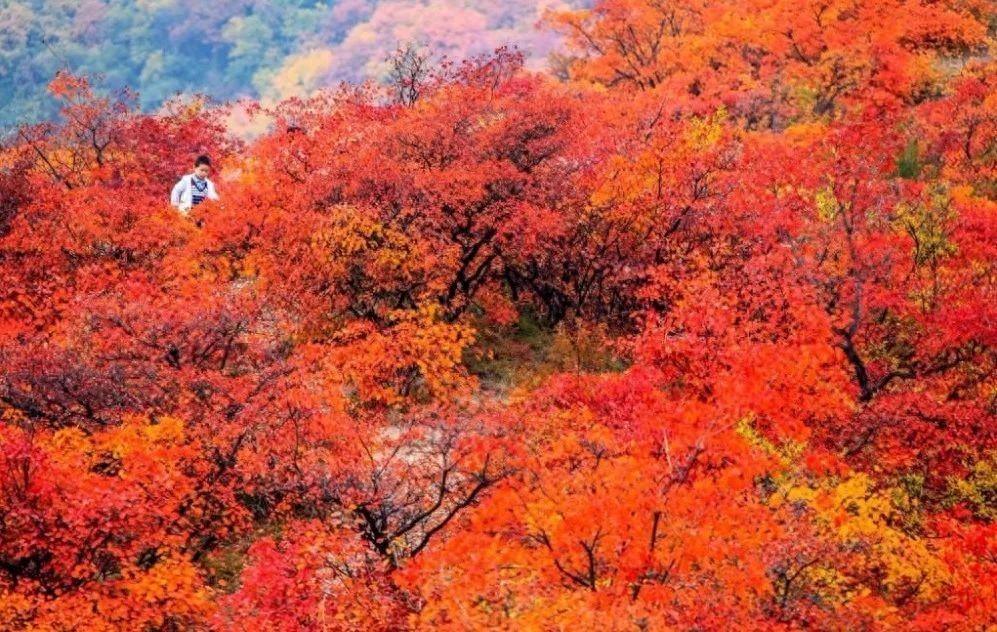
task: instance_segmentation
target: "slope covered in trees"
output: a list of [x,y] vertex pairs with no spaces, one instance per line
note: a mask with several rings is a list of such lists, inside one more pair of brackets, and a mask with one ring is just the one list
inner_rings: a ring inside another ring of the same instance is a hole
[[[60,123],[23,127],[2,146],[0,170],[0,622],[14,630],[193,629],[368,630],[428,629],[981,630],[994,625],[997,597],[995,311],[997,104],[988,3],[849,0],[742,2],[603,0],[591,10],[549,16],[568,44],[557,77],[526,71],[521,56],[503,50],[459,64],[425,67],[414,54],[399,56],[393,85],[348,88],[276,105],[271,132],[248,144],[227,136],[215,110],[175,103],[156,116],[138,113],[127,94],[104,94],[79,77],[59,74],[49,87],[63,105]],[[203,151],[222,166],[221,198],[184,218],[164,203],[172,179]]]
[[[304,93],[345,80],[356,81],[383,76],[386,58],[402,42],[414,42],[456,59],[483,53],[512,41],[530,53],[535,63],[542,64],[557,40],[550,31],[537,30],[536,23],[553,1],[513,0],[334,0],[325,2],[313,0],[148,0],[137,3],[131,0],[4,0],[0,5],[0,125],[11,126],[18,122],[46,120],[54,116],[58,107],[43,88],[55,71],[69,69],[77,73],[101,73],[112,88],[128,86],[141,92],[143,109],[154,110],[177,93],[202,94],[221,100],[245,97],[275,99]],[[578,5],[570,0],[556,6]]]

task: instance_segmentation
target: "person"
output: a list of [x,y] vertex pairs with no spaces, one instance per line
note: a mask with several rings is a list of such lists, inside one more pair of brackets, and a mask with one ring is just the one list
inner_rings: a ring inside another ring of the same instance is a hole
[[185,215],[194,207],[206,200],[218,200],[219,198],[214,186],[208,176],[211,172],[211,162],[209,156],[201,155],[195,160],[193,172],[182,177],[173,188],[171,195],[171,205],[179,209],[181,213]]

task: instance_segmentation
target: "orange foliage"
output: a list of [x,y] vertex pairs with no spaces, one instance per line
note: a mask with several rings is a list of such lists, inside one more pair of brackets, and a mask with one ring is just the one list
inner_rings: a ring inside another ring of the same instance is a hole
[[[995,99],[984,2],[741,2],[601,0],[588,10],[548,16],[569,37],[564,80],[524,70],[522,57],[510,51],[430,69],[410,50],[396,61],[400,85],[351,87],[275,105],[270,132],[246,144],[225,137],[221,111],[177,102],[155,116],[135,112],[129,95],[102,96],[83,78],[59,74],[51,89],[65,104],[61,122],[19,129],[0,149],[0,625],[11,630],[198,629],[361,630],[436,629],[984,629],[994,624],[997,421],[995,417]],[[221,196],[184,218],[165,205],[164,192],[191,156],[205,151],[224,167]]]

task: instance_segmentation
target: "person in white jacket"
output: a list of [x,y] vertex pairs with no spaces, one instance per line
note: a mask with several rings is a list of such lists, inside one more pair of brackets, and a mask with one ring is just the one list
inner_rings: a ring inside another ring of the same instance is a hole
[[206,200],[218,200],[219,198],[214,185],[208,177],[211,172],[211,162],[209,156],[201,155],[195,160],[193,172],[182,177],[173,188],[171,195],[171,205],[179,209],[181,213],[185,215],[195,206]]

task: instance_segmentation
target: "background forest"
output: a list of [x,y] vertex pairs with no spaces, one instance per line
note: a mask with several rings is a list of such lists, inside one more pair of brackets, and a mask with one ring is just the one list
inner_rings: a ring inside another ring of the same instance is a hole
[[[542,11],[546,39],[562,42],[549,69],[531,68],[519,52],[502,46],[457,62],[420,47],[403,48],[383,63],[382,80],[313,90],[302,81],[244,109],[266,130],[249,140],[230,133],[227,110],[196,99],[168,99],[149,114],[116,84],[148,69],[149,105],[209,74],[217,95],[267,92],[309,41],[350,42],[353,19],[303,2],[255,21],[259,12],[151,1],[129,14],[124,3],[4,3],[4,35],[35,47],[51,32],[68,48],[87,34],[102,45],[75,53],[101,62],[111,84],[69,71],[43,79],[58,111],[50,121],[18,124],[0,143],[0,630],[990,630],[997,626],[997,101],[993,3],[985,0],[600,0],[589,8]],[[220,198],[182,215],[166,203],[170,187],[200,153],[212,155]],[[7,46],[4,71],[27,73],[9,93],[29,119],[48,61]],[[202,64],[156,57],[151,41],[192,43]],[[442,20],[469,14],[472,5],[437,3]],[[373,20],[382,7],[359,3],[356,22]],[[137,34],[117,41],[98,29],[130,26]],[[314,77],[337,77],[338,52]]]
[[512,43],[531,53],[535,64],[543,64],[556,39],[551,32],[535,28],[547,9],[571,4],[549,0],[386,0],[211,0],[2,0],[0,10],[0,125],[12,125],[54,116],[59,108],[44,88],[55,72],[68,68],[79,73],[100,74],[109,88],[129,87],[139,93],[143,109],[153,109],[178,93],[198,93],[220,100],[248,97],[280,98],[299,94],[343,80],[381,79],[385,73],[387,56],[401,44],[418,44],[457,59],[487,52]]

